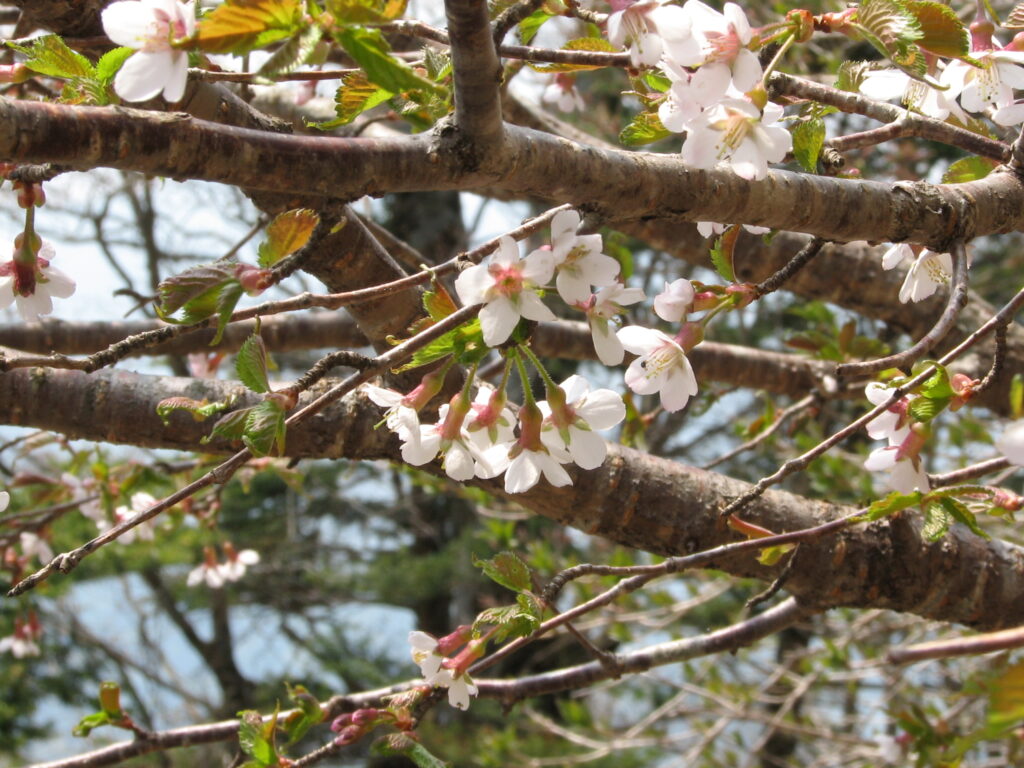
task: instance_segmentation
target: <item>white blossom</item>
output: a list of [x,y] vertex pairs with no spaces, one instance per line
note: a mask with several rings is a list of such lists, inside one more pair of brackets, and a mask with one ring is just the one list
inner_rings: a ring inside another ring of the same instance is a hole
[[928,477],[919,459],[900,456],[900,447],[893,445],[879,448],[872,452],[864,463],[865,469],[874,472],[889,471],[888,485],[894,490],[902,494],[908,494],[915,491],[928,492],[930,488]]
[[437,652],[438,642],[435,638],[424,632],[416,630],[409,633],[408,638],[411,648],[412,659],[419,667],[422,675],[428,680],[432,679],[439,671],[444,658],[441,654]]
[[687,58],[677,58],[678,63],[684,66],[700,66],[706,77],[712,76],[723,85],[719,91],[719,98],[725,95],[730,86],[738,93],[745,93],[755,88],[764,74],[756,54],[746,47],[752,40],[753,32],[742,8],[735,3],[726,3],[721,14],[699,0],[688,0],[684,8],[691,20],[691,35],[697,43],[697,53]]
[[541,301],[535,289],[549,282],[554,268],[552,252],[538,250],[521,260],[518,245],[511,237],[501,237],[499,248],[488,264],[477,265],[463,271],[455,281],[455,287],[461,301],[466,305],[485,304],[479,315],[484,341],[490,346],[495,346],[507,340],[521,317],[538,321],[550,321],[557,318]]
[[680,278],[671,283],[665,282],[664,290],[654,298],[655,313],[666,322],[679,322],[686,316],[695,297],[695,291],[690,280]]
[[591,286],[604,287],[615,284],[620,268],[619,263],[613,258],[602,253],[603,243],[600,234],[577,235],[576,231],[582,219],[574,209],[557,213],[552,221],[551,230],[552,240],[551,255],[556,273],[556,286],[561,297],[566,303],[573,304],[585,302],[591,296]]
[[991,106],[996,108],[1007,107],[1013,103],[1013,89],[1024,88],[1024,52],[1008,50],[990,50],[986,51],[973,51],[971,55],[981,66],[974,66],[958,59],[949,63],[941,75],[940,83],[948,87],[946,100],[954,99],[959,95],[960,102],[964,109],[970,112],[982,112]]
[[953,269],[952,259],[949,253],[940,254],[924,249],[920,254],[910,268],[899,293],[899,299],[902,304],[910,301],[919,302],[933,295],[941,285],[948,284],[951,278]]
[[24,269],[13,260],[0,264],[0,310],[15,303],[19,313],[25,322],[37,322],[41,316],[50,314],[53,309],[52,297],[67,298],[74,293],[76,286],[75,281],[62,271],[52,266],[50,262],[54,257],[54,249],[49,242],[43,240],[37,254],[35,271],[27,280],[25,275],[19,275],[19,270]]
[[115,2],[104,9],[101,16],[105,32],[116,44],[132,48],[137,51],[126,61],[114,79],[114,90],[125,101],[144,101],[155,97],[161,93],[168,102],[178,102],[183,96],[187,81],[188,53],[173,46],[177,43],[188,40],[196,33],[195,2],[182,3],[177,0],[139,0]]
[[943,120],[952,115],[965,124],[968,118],[955,100],[955,96],[912,78],[903,71],[894,69],[869,70],[858,87],[859,92],[871,99],[882,101],[898,99],[909,108],[934,119]]
[[456,677],[451,670],[442,667],[433,675],[427,678],[427,682],[435,686],[448,688],[448,700],[450,705],[461,710],[467,710],[469,706],[471,697],[478,695],[478,688],[466,672]]
[[613,12],[608,16],[607,27],[608,40],[618,47],[628,46],[632,65],[636,67],[657,65],[663,54],[678,61],[692,59],[699,51],[697,43],[690,35],[691,18],[681,7],[667,4],[668,0],[612,0]]
[[19,534],[19,540],[23,557],[30,559],[34,557],[38,559],[41,564],[46,564],[53,560],[54,555],[51,548],[46,540],[34,533],[26,531]]
[[[97,522],[98,530],[103,531],[135,517],[149,509],[156,503],[156,499],[150,494],[143,492],[132,494],[131,501],[131,506],[118,506],[114,511],[114,522],[111,526],[105,519]],[[136,539],[143,540],[153,540],[155,536],[155,524],[152,518],[138,524],[121,535],[117,540],[124,544],[133,543]]]
[[[699,234],[703,237],[707,238],[716,235],[723,234],[727,228],[732,225],[722,223],[705,221],[699,221],[695,223]],[[772,230],[770,228],[753,225],[743,224],[743,228],[750,233],[756,235],[766,234]]]
[[696,395],[698,390],[695,375],[682,347],[670,337],[659,331],[638,326],[628,326],[618,331],[618,338],[626,350],[638,355],[628,368],[625,375],[625,382],[635,393],[643,395],[660,393],[662,407],[671,412],[678,411],[684,407],[691,396]]
[[1024,467],[1024,418],[1010,424],[995,442],[996,448],[1013,464]]
[[[898,403],[865,424],[865,428],[871,438],[878,440],[887,440],[890,446],[899,446],[910,433],[910,428],[907,422],[905,408],[900,408]],[[865,396],[874,405],[878,406],[888,401],[892,394],[892,389],[879,382],[869,382],[865,388]]]
[[686,125],[687,137],[682,148],[682,158],[687,164],[700,168],[711,169],[720,161],[728,162],[735,173],[746,179],[754,180],[766,177],[768,164],[782,161],[792,148],[792,137],[788,130],[776,124],[783,115],[783,108],[771,102],[765,105],[763,114],[750,102],[737,99],[726,99],[703,113]]
[[601,289],[591,297],[589,301],[583,308],[586,313],[591,332],[596,353],[603,364],[613,366],[620,364],[624,357],[624,349],[615,332],[613,319],[624,311],[624,307],[641,301],[646,297],[641,288],[628,288],[619,283]]
[[590,383],[581,376],[574,374],[559,385],[565,396],[566,405],[558,409],[547,402],[540,404],[545,417],[540,438],[548,449],[567,449],[573,462],[584,470],[595,469],[603,463],[607,452],[607,443],[596,431],[610,429],[620,423],[625,417],[625,406],[620,395],[609,389],[590,390]]

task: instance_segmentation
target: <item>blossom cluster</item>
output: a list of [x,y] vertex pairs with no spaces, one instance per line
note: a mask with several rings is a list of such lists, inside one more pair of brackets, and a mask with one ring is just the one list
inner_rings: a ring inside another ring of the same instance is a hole
[[628,48],[633,66],[659,66],[671,83],[657,114],[667,130],[687,135],[681,152],[685,163],[701,168],[711,168],[723,160],[742,178],[759,179],[766,177],[768,164],[782,161],[792,148],[792,135],[778,123],[784,109],[767,101],[761,84],[764,72],[756,54],[750,48],[754,34],[743,10],[736,3],[726,3],[721,13],[699,0],[689,0],[681,7],[662,0],[613,0],[607,27],[610,42]]
[[[873,439],[886,441],[886,445],[873,451],[864,463],[865,468],[872,472],[888,471],[888,484],[893,490],[906,494],[918,491],[926,492],[930,490],[929,480],[920,457],[920,451],[927,439],[927,431],[924,425],[914,423],[909,414],[909,408],[914,396],[908,395],[900,398],[866,425],[866,430]],[[865,396],[874,406],[882,405],[891,399],[892,391],[882,383],[870,382],[865,389]]]
[[225,558],[224,562],[218,562],[215,548],[207,546],[204,550],[204,559],[202,563],[190,572],[187,578],[187,585],[191,587],[203,583],[213,590],[221,587],[227,582],[235,582],[241,579],[249,566],[257,564],[260,559],[259,553],[251,549],[236,550],[231,542],[225,542],[222,546]]
[[[484,641],[473,639],[471,627],[464,625],[445,637],[438,639],[422,631],[410,631],[409,638],[413,660],[419,667],[427,683],[432,686],[447,688],[450,705],[462,710],[467,710],[471,698],[478,693],[477,687],[467,673],[469,666],[483,655]],[[452,656],[461,646],[463,650]]]

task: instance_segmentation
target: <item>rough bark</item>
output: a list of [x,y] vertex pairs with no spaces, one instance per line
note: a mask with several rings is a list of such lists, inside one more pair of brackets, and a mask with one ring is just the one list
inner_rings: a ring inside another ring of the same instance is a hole
[[[944,539],[931,545],[921,540],[919,515],[910,513],[801,544],[785,588],[810,609],[841,606],[887,608],[983,629],[995,629],[1024,623],[1024,549],[999,541],[986,541],[956,525]],[[543,483],[527,493],[508,497],[533,512],[594,535],[660,555],[690,554],[736,539],[718,511],[750,487],[744,482],[613,445],[603,466],[595,471],[573,471],[573,486],[555,489]],[[196,423],[186,414],[173,415],[167,427],[155,415],[156,402],[171,395],[216,399],[236,394],[240,405],[253,404],[255,398],[236,382],[151,377],[114,371],[86,375],[78,372],[31,369],[0,374],[0,422],[59,431],[73,438],[126,443],[142,447],[192,449],[207,432],[210,424]],[[399,456],[397,441],[385,430],[374,430],[381,411],[358,393],[335,404],[288,432],[288,456],[396,460]],[[850,512],[848,508],[771,490],[744,510],[742,517],[776,532],[806,529]],[[765,568],[748,554],[716,561],[712,566],[738,576],[772,580],[779,568]],[[500,480],[478,483],[494,494],[504,495]],[[228,451],[232,446],[214,442],[209,450]]]

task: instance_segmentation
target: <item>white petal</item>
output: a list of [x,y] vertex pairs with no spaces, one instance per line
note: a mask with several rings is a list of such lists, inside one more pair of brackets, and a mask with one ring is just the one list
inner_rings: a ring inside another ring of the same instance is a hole
[[173,68],[173,54],[169,51],[144,52],[139,50],[126,61],[116,76],[114,82],[115,92],[124,100],[133,102],[149,100],[159,95],[168,83],[168,72]]
[[519,314],[508,299],[501,297],[482,308],[479,315],[484,341],[490,346],[497,346],[508,339],[519,320]]
[[540,470],[531,460],[530,451],[524,450],[512,460],[505,474],[504,490],[508,493],[519,493],[527,491],[539,482]]
[[569,445],[569,451],[575,464],[585,470],[595,469],[603,463],[607,453],[607,444],[603,438],[595,432],[578,429],[570,426],[571,439]]
[[621,397],[618,393],[611,390],[602,388],[595,391],[588,396],[585,404],[577,408],[577,414],[586,421],[591,428],[597,430],[609,429],[620,423],[625,417],[625,406]]
[[1024,466],[1024,418],[1011,424],[995,442],[996,448],[1012,463],[1019,466]]
[[648,354],[670,340],[666,335],[656,330],[638,326],[627,326],[618,330],[617,337],[627,351],[640,355]]
[[531,291],[525,291],[519,295],[519,311],[522,316],[530,320],[539,321],[553,321],[557,319],[551,310],[543,303],[538,295]]

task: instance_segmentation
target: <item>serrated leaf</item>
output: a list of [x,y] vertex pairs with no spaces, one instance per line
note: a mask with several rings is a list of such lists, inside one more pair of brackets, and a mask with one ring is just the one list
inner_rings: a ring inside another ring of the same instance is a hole
[[734,254],[741,228],[737,226],[731,226],[716,240],[710,251],[710,258],[715,269],[722,278],[730,283],[735,282],[734,259]]
[[306,244],[319,221],[319,215],[313,210],[304,208],[290,210],[276,216],[266,229],[266,239],[259,247],[259,265],[264,268],[269,268],[285,257],[298,250]]
[[842,90],[856,93],[868,72],[873,68],[871,62],[853,61],[847,61],[842,63],[839,67],[835,84],[836,88]]
[[211,402],[205,399],[197,400],[185,397],[172,397],[161,400],[156,407],[156,412],[165,426],[169,426],[169,415],[181,409],[190,413],[195,421],[201,422],[231,406],[228,400]]
[[209,436],[200,439],[202,444],[206,444],[215,439],[222,439],[230,441],[240,441],[243,436],[247,420],[252,408],[243,408],[231,412],[220,418],[214,425]]
[[555,16],[543,10],[538,10],[527,17],[519,23],[519,37],[521,42],[525,45],[529,45],[543,24]]
[[298,0],[226,0],[198,23],[196,43],[201,50],[211,53],[244,53],[253,48],[291,36],[303,26],[303,4]]
[[480,560],[474,557],[473,564],[481,568],[486,576],[497,583],[517,593],[531,588],[530,570],[527,565],[514,553],[507,551],[500,553],[493,558],[486,560]]
[[445,334],[416,352],[408,363],[398,368],[398,372],[413,369],[453,355],[460,364],[469,365],[478,362],[486,355],[489,349],[483,341],[479,318],[474,319]]
[[284,720],[282,727],[288,735],[288,745],[296,743],[308,732],[310,728],[324,720],[325,714],[320,704],[314,696],[302,685],[292,686],[285,682],[289,697],[297,706],[297,710]]
[[884,498],[876,501],[868,507],[866,518],[869,521],[877,520],[908,508],[919,506],[923,497],[922,493],[917,490],[909,494],[902,494],[894,491]]
[[449,764],[439,759],[432,754],[421,744],[405,733],[394,733],[379,738],[373,742],[369,751],[373,754],[387,757],[394,756],[403,756],[410,760],[419,768],[446,768]]
[[652,143],[674,135],[665,128],[656,112],[640,112],[632,120],[619,134],[619,139],[622,144],[629,146],[638,146]]
[[923,54],[914,42],[922,37],[922,32],[916,18],[897,0],[864,0],[857,9],[855,26],[874,47],[906,73],[917,79],[921,79],[926,73],[927,65]]
[[[218,317],[218,322],[216,332],[209,346],[217,346],[221,340],[236,306],[244,292],[243,286],[236,280],[232,280],[217,293],[215,307]],[[197,322],[198,318],[193,320],[187,305],[185,317],[186,322]]]
[[275,765],[279,760],[274,746],[265,734],[265,728],[262,718],[258,712],[251,710],[240,712],[239,738],[239,746],[243,752],[251,757],[259,764],[265,766]]
[[909,414],[913,420],[921,422],[927,422],[933,419],[946,408],[951,400],[949,397],[943,398],[939,398],[920,397],[912,400],[908,407]]
[[[233,273],[224,267],[210,264],[192,268],[178,275],[166,278],[159,283],[157,290],[160,301],[158,311],[161,317],[165,319],[189,303],[205,295],[216,291],[228,281],[233,279]],[[213,313],[214,303],[206,316]]]
[[268,456],[276,450],[278,456],[284,453],[286,429],[284,409],[278,401],[271,398],[250,409],[246,418],[242,441],[256,457]]
[[966,526],[976,535],[986,540],[991,538],[989,534],[981,528],[977,522],[976,516],[959,500],[949,496],[938,498],[938,501],[953,518],[955,520]]
[[114,78],[121,67],[128,58],[136,52],[132,49],[127,47],[118,47],[104,54],[97,62],[95,69],[95,77],[98,83],[105,87],[109,86],[113,82]]
[[369,81],[395,94],[407,91],[424,91],[432,93],[443,93],[444,89],[433,82],[417,74],[411,67],[389,55],[389,47],[380,30],[351,27],[335,32],[336,39],[363,70]]
[[34,40],[27,46],[8,43],[10,47],[27,56],[25,64],[29,69],[44,75],[65,79],[86,79],[95,77],[95,72],[91,63],[85,57],[69,48],[58,35],[45,35]]
[[926,505],[925,510],[925,520],[921,532],[922,538],[931,543],[939,540],[947,533],[953,521],[953,517],[941,503],[933,502]]
[[956,58],[970,55],[970,40],[968,31],[951,7],[942,3],[929,0],[907,0],[905,6],[918,22],[921,36],[916,42],[918,46],[938,56]]
[[999,164],[993,160],[976,156],[962,158],[953,162],[942,177],[942,183],[960,183],[978,180],[986,177]]
[[455,312],[458,308],[448,292],[441,283],[435,283],[432,290],[424,292],[422,301],[424,308],[428,313],[430,319],[436,322],[442,320]]
[[249,389],[258,393],[265,393],[270,391],[268,378],[267,355],[265,344],[260,336],[255,333],[244,341],[237,355],[236,362],[236,371],[239,378]]
[[291,37],[272,54],[264,63],[257,72],[257,80],[264,80],[269,83],[276,76],[292,73],[305,64],[317,46],[323,34],[322,28],[316,23],[301,30],[298,34]]
[[474,623],[474,628],[496,627],[490,638],[496,642],[503,642],[509,639],[528,636],[540,626],[540,619],[532,610],[524,609],[522,605],[516,604],[491,608],[484,611],[479,615]]
[[[610,53],[616,53],[620,52],[607,39],[596,37],[587,37],[585,38],[578,38],[568,41],[560,50],[573,51],[584,51]],[[550,73],[580,71],[592,70],[604,68],[605,65],[579,64],[573,63],[528,62],[529,66],[536,71],[544,73]]]
[[824,121],[818,116],[799,122],[791,129],[793,144],[793,154],[801,166],[809,173],[816,173],[818,160],[824,145],[826,131]]
[[338,117],[332,120],[316,123],[309,123],[308,126],[320,130],[330,130],[348,124],[360,114],[392,98],[394,94],[370,82],[362,71],[352,71],[343,75],[335,95],[335,110]]
[[337,21],[344,24],[381,23],[394,20],[402,16],[406,12],[407,0],[329,0],[327,4],[328,11],[334,16]]

